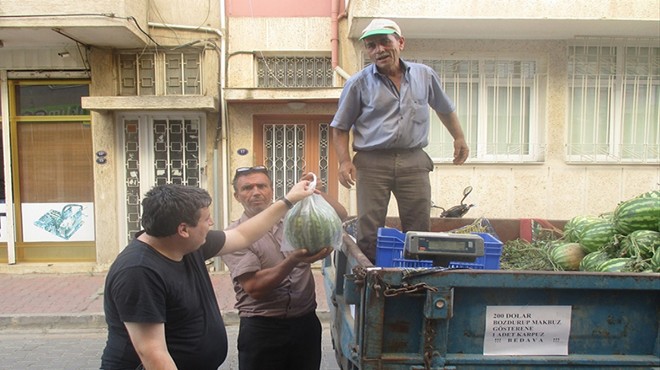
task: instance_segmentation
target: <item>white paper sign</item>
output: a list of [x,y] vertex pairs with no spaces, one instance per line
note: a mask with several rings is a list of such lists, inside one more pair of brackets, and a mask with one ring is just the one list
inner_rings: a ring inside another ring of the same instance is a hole
[[568,355],[568,344],[571,322],[571,306],[487,306],[486,317],[483,355]]
[[94,218],[94,204],[90,202],[79,202],[77,203],[22,203],[22,212],[23,240],[26,242],[44,242],[89,241],[95,241]]

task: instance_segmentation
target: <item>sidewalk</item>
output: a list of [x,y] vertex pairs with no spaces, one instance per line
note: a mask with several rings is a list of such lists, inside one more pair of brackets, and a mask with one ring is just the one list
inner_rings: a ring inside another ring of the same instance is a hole
[[[76,328],[98,328],[105,327],[103,308],[103,292],[105,273],[93,274],[0,274],[0,330],[29,328],[45,330]],[[229,272],[212,272],[211,277],[220,309],[226,325],[235,325],[238,321],[237,311],[234,309],[235,297]],[[322,321],[326,318],[328,310],[321,271],[313,270],[316,284],[317,312]]]

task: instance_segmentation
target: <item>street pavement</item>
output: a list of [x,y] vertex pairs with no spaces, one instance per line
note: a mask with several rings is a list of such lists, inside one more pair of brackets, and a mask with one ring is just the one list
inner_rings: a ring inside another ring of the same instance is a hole
[[[96,329],[52,329],[46,333],[32,329],[6,330],[0,332],[0,370],[68,370],[99,369],[101,355],[105,344],[106,336],[105,329],[94,328]],[[323,327],[322,358],[321,370],[340,370],[334,357],[328,324],[324,323]],[[238,370],[236,343],[238,325],[228,325],[227,330],[229,347],[227,358],[219,370]]]
[[[98,369],[100,365],[100,356],[105,345],[106,329],[103,313],[103,285],[106,274],[98,273],[82,274],[0,274],[0,359],[0,370],[20,370],[24,369],[47,370],[65,370]],[[227,327],[229,349],[228,358],[218,370],[237,370],[236,338],[238,329],[238,317],[234,307],[235,297],[228,272],[213,272],[211,276],[219,306]],[[328,319],[328,312],[321,272],[314,269],[317,292],[317,312],[323,323],[323,357],[321,370],[339,370],[332,346]]]

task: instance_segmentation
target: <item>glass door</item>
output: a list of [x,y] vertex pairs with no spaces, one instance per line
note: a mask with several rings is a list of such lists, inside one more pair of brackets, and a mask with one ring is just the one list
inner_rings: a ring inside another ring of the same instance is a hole
[[81,108],[81,97],[89,95],[89,81],[57,80],[10,81],[10,116],[12,153],[12,176],[17,230],[16,235],[16,262],[96,261],[95,241],[93,163],[92,133],[89,113]]

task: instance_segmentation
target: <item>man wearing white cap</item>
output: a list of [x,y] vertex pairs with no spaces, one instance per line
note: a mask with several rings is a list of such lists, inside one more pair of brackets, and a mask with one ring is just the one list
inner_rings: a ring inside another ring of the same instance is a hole
[[[435,71],[426,65],[403,61],[400,56],[406,42],[398,25],[389,19],[375,19],[364,29],[360,39],[373,63],[351,77],[346,83],[339,100],[338,110],[332,122],[333,144],[340,160],[339,181],[348,189],[357,184],[358,223],[357,244],[371,261],[375,261],[377,232],[378,227],[384,226],[391,193],[396,197],[403,231],[424,231],[430,228],[431,191],[429,172],[433,170],[433,162],[423,149],[427,146],[430,123],[430,105],[454,139],[454,165],[464,164],[469,152],[453,103],[441,88],[441,81]],[[353,149],[356,153],[351,161],[349,150],[349,133],[353,129]]]

